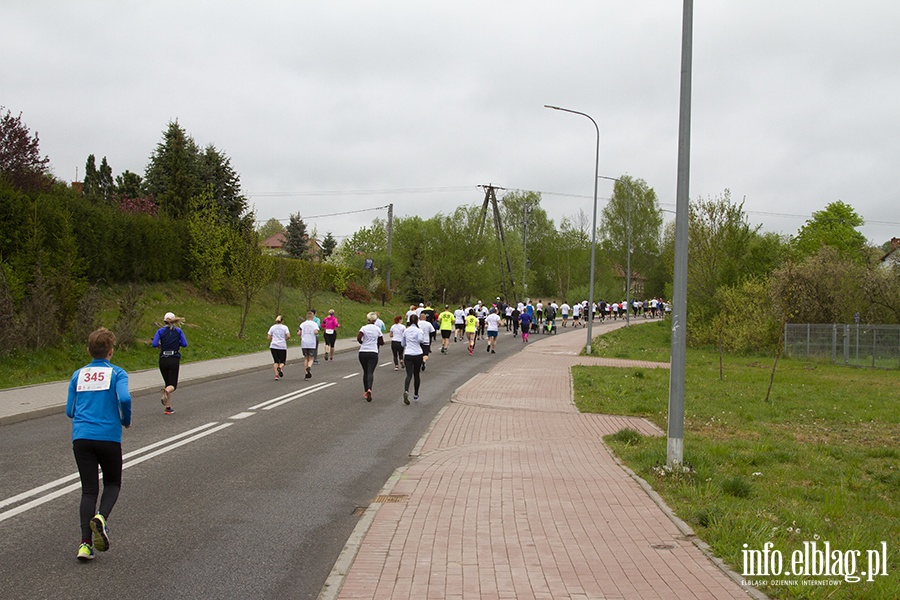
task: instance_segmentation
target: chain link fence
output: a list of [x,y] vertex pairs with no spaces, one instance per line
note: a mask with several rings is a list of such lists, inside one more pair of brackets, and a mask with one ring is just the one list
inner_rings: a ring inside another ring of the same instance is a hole
[[900,325],[824,324],[786,324],[785,329],[785,356],[792,358],[826,361],[860,367],[891,369],[900,369]]

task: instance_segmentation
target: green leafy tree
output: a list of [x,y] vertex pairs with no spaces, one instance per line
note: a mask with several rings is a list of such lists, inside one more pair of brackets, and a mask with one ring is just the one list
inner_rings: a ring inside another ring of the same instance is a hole
[[309,257],[309,236],[306,225],[299,213],[289,215],[290,219],[285,231],[286,241],[284,248],[288,255],[295,258],[305,259]]
[[[365,259],[369,258],[375,261],[375,264],[384,265],[387,260],[387,237],[386,220],[375,218],[370,227],[363,227],[339,244],[335,252],[335,256],[338,261],[358,270],[363,268]],[[396,224],[401,219],[395,219],[395,230]]]
[[225,259],[234,232],[227,224],[221,208],[213,199],[211,192],[207,192],[193,199],[189,209],[188,226],[190,237],[189,249],[191,260],[191,278],[195,285],[211,293],[222,292],[227,280]]
[[238,337],[243,339],[247,319],[253,299],[272,281],[275,270],[275,266],[271,258],[262,253],[258,234],[252,230],[237,231],[233,229],[230,242],[228,282],[234,296],[241,302],[241,319]]
[[6,179],[14,188],[26,191],[45,189],[49,184],[49,157],[41,157],[39,147],[39,137],[36,131],[32,137],[28,127],[22,122],[21,113],[14,118],[10,112],[0,105],[0,178]]
[[[552,292],[552,279],[550,273],[557,259],[552,243],[556,232],[553,221],[548,218],[546,210],[540,206],[541,198],[540,193],[531,191],[515,191],[504,194],[500,203],[500,210],[513,272],[513,277],[516,282],[516,292],[519,298],[546,296]],[[505,272],[506,266],[499,259],[493,263],[497,264],[499,273]],[[489,214],[486,226],[486,235],[490,233],[491,216]]]
[[[569,292],[583,282],[589,283],[590,261],[590,222],[581,210],[574,218],[562,218],[559,231],[552,241],[553,250],[550,255],[555,256],[555,264],[546,272],[553,277],[551,288],[545,290],[544,295],[551,299],[570,299]],[[595,266],[602,258],[602,252],[597,252],[595,256]],[[595,273],[604,271],[595,268]],[[594,296],[599,299],[599,294]]]
[[[717,338],[714,319],[721,308],[715,297],[719,289],[731,286],[736,286],[749,277],[767,275],[757,271],[748,259],[752,255],[751,250],[760,238],[758,231],[760,226],[750,226],[743,209],[743,203],[733,203],[729,189],[722,195],[715,198],[699,199],[689,204],[689,220],[688,305],[690,309],[688,315],[689,339],[693,344],[715,343]],[[664,255],[669,268],[673,268],[674,254],[674,228],[670,227],[666,232]]]
[[663,218],[655,191],[643,180],[624,175],[615,180],[612,197],[603,209],[601,222],[598,226],[602,249],[607,256],[613,257],[623,275],[627,274],[628,256],[627,251],[630,228],[632,284],[634,286],[634,273],[640,274],[645,279],[659,262],[660,246]]
[[868,306],[866,313],[870,313],[866,322],[900,324],[900,262],[896,262],[892,265],[873,265],[866,269],[863,281],[863,287]]
[[321,264],[308,260],[301,260],[298,265],[295,282],[296,286],[307,301],[307,310],[314,308],[314,300],[324,291],[325,279],[324,273]]
[[334,271],[332,279],[332,287],[340,299],[340,308],[343,309],[343,305],[344,295],[348,287],[352,277],[352,270],[344,264],[337,264]]
[[[155,199],[163,214],[176,219],[187,217],[191,200],[202,191],[199,169],[198,148],[192,137],[175,121],[169,123],[161,141],[151,156],[145,172],[145,182],[147,190]],[[213,195],[206,192],[212,200]]]
[[798,262],[789,262],[772,273],[773,284],[777,290],[790,290],[790,294],[779,294],[792,302],[784,311],[794,323],[850,323],[856,311],[865,314],[869,304],[865,297],[864,287],[866,267],[851,259],[841,256],[837,248],[825,245],[821,247],[815,254]]
[[274,218],[270,218],[266,223],[259,227],[258,232],[261,240],[265,240],[278,233],[283,233],[285,229],[284,225],[278,220]]
[[835,248],[840,256],[860,263],[864,262],[867,256],[866,248],[867,244],[865,237],[856,229],[863,225],[864,221],[851,206],[840,201],[835,201],[826,206],[825,210],[814,212],[812,216],[800,230],[793,241],[793,245],[802,257],[808,257],[814,255],[823,246],[829,246]]

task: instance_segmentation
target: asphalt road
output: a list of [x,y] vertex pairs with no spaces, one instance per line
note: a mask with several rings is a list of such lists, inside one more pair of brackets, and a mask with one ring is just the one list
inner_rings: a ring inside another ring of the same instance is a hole
[[452,344],[450,355],[433,354],[424,373],[420,401],[406,407],[402,402],[403,370],[394,373],[387,345],[375,374],[374,401],[368,404],[362,397],[361,370],[355,353],[345,353],[313,367],[313,379],[304,382],[301,364],[289,363],[283,380],[275,382],[269,369],[181,387],[173,396],[174,416],[164,416],[157,394],[134,397],[134,426],[125,432],[123,489],[109,522],[112,548],[86,563],[75,559],[80,537],[77,514],[80,490],[71,445],[70,421],[61,414],[0,427],[0,537],[6,550],[0,563],[0,598],[66,598],[119,597],[133,599],[183,598],[315,598],[365,506],[371,502],[397,467],[407,464],[409,453],[456,388],[477,373],[484,371],[523,346],[502,330],[498,354],[486,354],[482,342],[470,358],[463,342]]

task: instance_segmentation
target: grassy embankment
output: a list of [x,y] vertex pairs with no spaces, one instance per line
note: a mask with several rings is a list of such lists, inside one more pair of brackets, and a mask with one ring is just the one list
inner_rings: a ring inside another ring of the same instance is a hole
[[[791,572],[793,553],[814,542],[819,551],[829,542],[832,572],[839,557],[845,573],[856,557],[855,574],[869,570],[868,551],[881,550],[886,542],[888,560],[871,583],[866,575],[857,583],[841,577],[786,576],[746,577],[755,580],[796,580],[799,585],[774,583],[760,588],[773,598],[900,598],[900,374],[896,371],[869,370],[783,359],[779,362],[770,402],[764,402],[773,358],[729,355],[724,359],[724,380],[719,379],[719,359],[716,350],[687,350],[684,461],[690,468],[686,472],[666,470],[666,438],[646,438],[627,430],[606,439],[621,460],[654,487],[673,510],[739,574],[744,574],[744,550],[762,550],[768,541],[783,558],[783,571]],[[644,416],[666,431],[668,403],[669,370],[578,367],[573,369],[576,401],[581,411]],[[671,344],[667,322],[623,329],[598,338],[593,352],[612,357],[667,361]],[[840,585],[808,585],[821,580],[840,580]]]
[[[150,346],[153,335],[162,322],[163,315],[169,311],[186,318],[184,329],[189,346],[183,353],[183,363],[268,350],[266,334],[278,310],[293,333],[288,347],[298,349],[288,359],[299,358],[299,337],[295,335],[299,322],[305,318],[307,302],[296,290],[285,289],[279,306],[274,288],[263,291],[252,306],[246,323],[243,340],[237,337],[240,327],[241,309],[237,306],[211,301],[195,290],[190,284],[176,283],[165,285],[148,285],[141,288],[140,310],[142,314],[136,343],[127,348],[117,348],[113,362],[129,371],[157,368],[158,352]],[[6,388],[68,379],[74,370],[89,361],[86,341],[38,351],[18,352],[1,357],[3,367],[0,371],[0,388]],[[338,331],[339,338],[354,337],[369,311],[378,311],[389,328],[395,314],[405,313],[409,305],[393,303],[382,308],[380,301],[361,305],[330,293],[323,293],[315,298],[313,305],[321,319],[326,316],[328,309],[333,308],[342,326]],[[117,302],[125,295],[125,287],[113,286],[102,291],[100,324],[114,330],[119,314]]]

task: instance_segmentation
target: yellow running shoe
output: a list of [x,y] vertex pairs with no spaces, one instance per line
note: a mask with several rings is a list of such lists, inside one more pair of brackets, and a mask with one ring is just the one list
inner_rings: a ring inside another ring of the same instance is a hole
[[97,551],[104,552],[109,549],[109,545],[108,528],[104,517],[98,513],[90,522],[90,527],[93,534],[93,546]]
[[77,558],[78,560],[85,561],[91,560],[94,558],[95,554],[94,548],[90,545],[86,543],[82,543],[78,549]]

